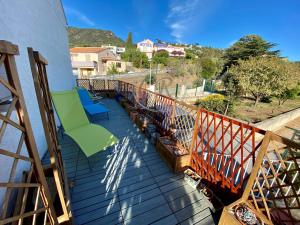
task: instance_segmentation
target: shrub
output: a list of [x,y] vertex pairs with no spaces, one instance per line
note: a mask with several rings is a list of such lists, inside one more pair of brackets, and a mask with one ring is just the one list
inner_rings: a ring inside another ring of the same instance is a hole
[[[156,80],[156,76],[153,72],[153,74],[151,74],[151,85],[155,84]],[[147,74],[144,80],[147,84],[150,84],[150,74]]]
[[118,74],[119,73],[115,64],[112,64],[110,68],[108,68],[107,73],[107,75],[111,75]]
[[271,96],[263,96],[260,101],[264,103],[271,103],[272,101],[272,100]]
[[[218,113],[223,114],[227,111],[227,113],[233,111],[233,104],[226,99],[225,96],[224,96],[220,94],[212,94],[202,99],[199,99],[196,101],[196,105],[205,109],[209,111],[212,111]],[[226,109],[227,107],[227,110]]]

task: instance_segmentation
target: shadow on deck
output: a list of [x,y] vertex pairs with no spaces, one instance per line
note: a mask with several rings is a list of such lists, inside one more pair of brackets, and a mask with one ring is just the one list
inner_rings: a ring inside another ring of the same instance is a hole
[[[73,182],[74,186],[71,190],[72,208],[74,219],[77,225],[86,224],[138,224],[164,224],[168,225],[177,224],[217,224],[217,220],[215,219],[213,207],[205,196],[201,192],[190,187],[183,179],[183,175],[174,174],[161,159],[155,148],[133,124],[126,113],[120,105],[115,100],[104,99],[103,102],[111,111],[109,121],[104,117],[98,119],[97,123],[102,125],[119,138],[119,143],[90,157],[91,171],[84,153],[79,148],[66,134],[60,141],[65,168],[69,181]],[[50,159],[46,156],[43,161],[45,163]]]

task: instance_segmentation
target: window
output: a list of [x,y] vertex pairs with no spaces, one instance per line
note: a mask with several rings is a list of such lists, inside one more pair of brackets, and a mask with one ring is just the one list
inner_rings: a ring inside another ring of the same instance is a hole
[[116,65],[117,68],[121,68],[122,66],[123,65],[119,62],[117,62]]

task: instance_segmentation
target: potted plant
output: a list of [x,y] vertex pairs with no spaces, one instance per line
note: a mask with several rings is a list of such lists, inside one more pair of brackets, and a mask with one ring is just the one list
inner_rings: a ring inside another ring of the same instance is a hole
[[261,224],[257,218],[254,212],[245,204],[242,203],[237,205],[234,208],[234,212],[235,216],[241,224],[246,225],[259,225]]
[[189,185],[195,189],[196,189],[200,182],[201,182],[201,178],[197,173],[190,169],[186,169],[184,172],[184,179]]

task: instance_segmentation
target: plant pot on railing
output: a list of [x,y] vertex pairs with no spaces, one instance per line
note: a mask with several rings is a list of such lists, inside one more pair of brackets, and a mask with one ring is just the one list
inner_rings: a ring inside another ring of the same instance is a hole
[[106,94],[107,97],[110,98],[115,98],[116,96],[116,94],[114,90],[108,90]]
[[138,113],[134,107],[129,113],[129,115],[131,119],[133,122],[134,123],[136,123],[136,118],[137,120]]
[[149,139],[152,144],[156,144],[157,138],[161,136],[160,135],[157,131],[157,129],[155,125],[151,123],[148,123],[145,128],[145,136]]
[[254,211],[250,208],[248,203],[244,202],[240,199],[230,205],[231,206],[224,207],[221,217],[219,221],[219,225],[225,225],[229,224],[234,225],[259,225],[263,224],[261,218],[262,217],[257,214],[259,212]]
[[237,219],[241,224],[246,225],[259,225],[261,224],[257,218],[254,212],[245,204],[238,204],[233,208],[234,210],[234,214]]
[[145,129],[147,126],[149,122],[149,120],[146,116],[139,114],[138,115],[136,118],[136,124],[139,129],[143,132],[145,131]]
[[201,178],[197,173],[190,169],[186,169],[184,172],[184,179],[192,188],[196,189],[200,183],[201,182]]
[[189,166],[190,162],[190,156],[188,151],[179,144],[174,141],[169,137],[168,136],[166,137],[159,137],[157,140],[156,145],[156,149],[159,153],[160,155],[165,161],[170,168],[175,172],[180,172],[184,170]]
[[126,99],[124,97],[120,97],[119,100],[120,103],[123,108],[125,108],[125,105],[128,104]]

